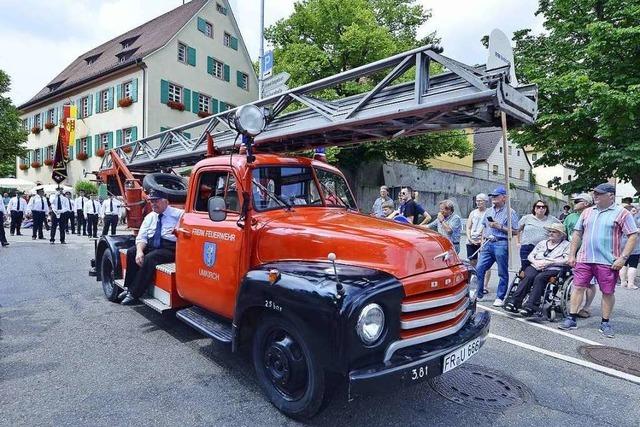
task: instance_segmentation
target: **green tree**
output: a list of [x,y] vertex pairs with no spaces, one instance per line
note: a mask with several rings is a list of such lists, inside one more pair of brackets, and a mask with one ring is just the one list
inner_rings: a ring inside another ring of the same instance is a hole
[[557,180],[551,183],[567,194],[585,190],[613,176],[630,181],[640,191],[640,48],[640,4],[636,1],[614,0],[585,0],[578,2],[567,0],[540,0],[538,14],[544,15],[546,33],[534,36],[529,29],[515,33],[516,51],[516,70],[522,80],[539,84],[539,117],[535,125],[528,127],[521,132],[513,132],[512,137],[521,146],[528,145],[545,153],[536,165],[550,166],[560,163],[575,166],[577,179],[562,185]]
[[74,188],[77,195],[80,191],[85,191],[86,195],[93,194],[97,194],[98,192],[98,187],[95,183],[85,180],[80,180],[75,183]]
[[12,103],[11,99],[4,95],[9,91],[10,85],[10,78],[4,71],[0,70],[0,177],[15,176],[16,168],[16,157],[25,155],[26,151],[23,145],[27,138],[27,132],[22,129],[18,110]]
[[[418,40],[416,30],[430,18],[430,13],[413,0],[304,0],[295,4],[293,14],[268,28],[265,37],[275,48],[275,72],[286,71],[291,74],[289,85],[295,87],[364,65],[422,45],[434,44],[439,41],[433,33]],[[328,158],[337,160],[341,166],[353,169],[362,161],[392,158],[417,164],[424,167],[428,165],[428,159],[447,153],[463,157],[473,150],[462,132],[441,132],[415,137],[365,144],[349,149],[332,148],[328,150]],[[370,78],[351,81],[322,92],[322,98],[329,99],[357,94],[373,88],[385,75],[375,75]],[[405,78],[412,77],[409,72]]]

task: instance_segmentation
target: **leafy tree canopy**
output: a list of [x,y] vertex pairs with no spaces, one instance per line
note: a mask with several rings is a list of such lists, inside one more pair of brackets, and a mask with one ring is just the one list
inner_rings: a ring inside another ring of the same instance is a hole
[[[613,176],[632,182],[636,189],[640,189],[640,5],[637,1],[615,0],[540,0],[538,13],[544,16],[545,35],[532,35],[529,29],[515,33],[516,51],[516,69],[520,79],[539,84],[539,114],[536,124],[522,131],[512,132],[513,139],[522,146],[528,145],[545,153],[535,165],[551,166],[560,163],[575,167],[577,180],[558,186],[566,193],[583,191]],[[559,185],[557,180],[550,185]]]
[[[433,32],[418,40],[417,35],[418,28],[430,19],[430,13],[413,0],[303,0],[295,5],[293,14],[268,28],[265,37],[275,48],[275,72],[286,71],[291,74],[289,85],[295,87],[327,77],[424,45],[433,44],[439,41]],[[355,148],[345,149],[332,148],[328,150],[328,159],[336,159],[342,166],[354,169],[362,161],[392,158],[427,167],[429,159],[448,152],[462,157],[471,153],[472,149],[462,132],[441,132],[441,133],[361,145]],[[337,88],[324,91],[321,97],[328,99],[356,94],[371,89],[383,78],[384,74],[345,83]]]
[[16,157],[25,155],[25,151],[23,144],[27,138],[27,133],[21,127],[21,123],[18,110],[12,103],[10,98],[5,95],[10,89],[10,78],[4,71],[0,70],[0,177],[15,176],[16,168]]

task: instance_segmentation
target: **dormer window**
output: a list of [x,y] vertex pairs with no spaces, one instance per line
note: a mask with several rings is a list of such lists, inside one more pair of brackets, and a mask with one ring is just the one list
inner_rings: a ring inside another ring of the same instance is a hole
[[138,50],[138,48],[134,48],[126,51],[121,52],[115,55],[118,57],[120,63],[123,63],[130,59],[133,54]]
[[96,62],[97,59],[101,56],[102,52],[95,54],[85,58],[87,65],[90,65]]
[[140,36],[139,35],[135,35],[137,36],[130,37],[121,41],[120,43],[122,47],[123,50],[126,49],[130,48],[137,40]]
[[66,79],[61,81],[52,83],[47,86],[47,87],[51,93],[52,92],[59,88],[66,80]]

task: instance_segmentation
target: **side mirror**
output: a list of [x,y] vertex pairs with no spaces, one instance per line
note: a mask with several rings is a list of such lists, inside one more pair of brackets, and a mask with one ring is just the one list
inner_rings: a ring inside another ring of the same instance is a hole
[[208,200],[208,210],[209,218],[214,222],[220,222],[225,220],[227,216],[225,200],[221,197],[210,197]]

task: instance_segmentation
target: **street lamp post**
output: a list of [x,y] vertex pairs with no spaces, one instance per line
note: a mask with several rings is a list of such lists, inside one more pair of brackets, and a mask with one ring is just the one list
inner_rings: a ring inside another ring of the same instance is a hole
[[259,99],[262,99],[263,95],[263,73],[262,66],[263,68],[264,50],[264,0],[260,0],[261,5],[260,6],[260,43],[258,75],[259,88]]

